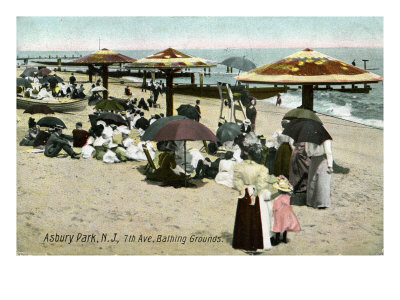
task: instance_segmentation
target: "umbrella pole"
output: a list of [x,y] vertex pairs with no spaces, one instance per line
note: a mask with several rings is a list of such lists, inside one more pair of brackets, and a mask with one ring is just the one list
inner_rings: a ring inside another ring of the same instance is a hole
[[313,85],[303,85],[302,90],[302,107],[306,109],[313,110],[314,97],[313,96]]

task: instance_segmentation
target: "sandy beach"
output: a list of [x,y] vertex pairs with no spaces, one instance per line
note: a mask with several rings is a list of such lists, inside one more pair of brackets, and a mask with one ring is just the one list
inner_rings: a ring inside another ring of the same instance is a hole
[[[194,181],[198,188],[185,188],[163,187],[145,180],[143,169],[147,162],[129,162],[109,165],[95,159],[85,159],[73,160],[68,157],[48,158],[41,154],[30,153],[31,147],[22,147],[18,144],[27,131],[30,114],[24,114],[22,109],[17,109],[17,216],[17,253],[24,255],[247,255],[241,251],[232,249],[231,243],[238,196],[238,192],[208,179]],[[299,233],[288,233],[289,243],[279,245],[262,255],[382,255],[383,249],[383,131],[355,123],[319,115],[333,139],[332,147],[334,160],[338,165],[351,169],[348,174],[332,174],[332,207],[324,210],[315,209],[305,206],[292,206],[303,229]],[[280,122],[287,109],[259,102],[257,108],[256,134],[263,135],[268,139],[280,126]],[[194,104],[197,98],[201,100],[202,117],[201,122],[213,131],[217,130],[220,102],[215,99],[203,98],[174,94],[174,110],[182,103]],[[94,108],[88,106],[84,111],[73,113],[55,113],[68,127],[63,133],[70,134],[80,120],[86,130],[90,127],[88,116]],[[121,98],[126,84],[110,83],[110,95]],[[75,241],[51,242],[45,238],[56,234],[60,236],[71,235]],[[147,118],[154,113],[165,112],[165,94],[158,99],[161,107],[144,113]],[[136,88],[132,88],[134,97],[147,99],[149,95]],[[85,75],[76,75],[78,82],[83,81],[87,92],[90,86]],[[202,142],[188,142],[189,147],[201,148]],[[67,80],[71,73],[56,73]],[[131,136],[138,137],[138,131],[133,131]],[[116,83],[122,79],[111,79]],[[34,116],[37,121],[42,116]],[[115,233],[117,241],[112,241]]]

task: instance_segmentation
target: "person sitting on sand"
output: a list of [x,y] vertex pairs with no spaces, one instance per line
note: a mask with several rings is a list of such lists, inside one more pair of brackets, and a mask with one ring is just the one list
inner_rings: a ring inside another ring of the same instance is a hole
[[83,147],[86,143],[90,135],[89,132],[86,131],[82,129],[82,124],[81,122],[77,122],[76,125],[76,130],[75,128],[72,132],[73,138],[73,147]]
[[28,123],[29,130],[26,136],[23,138],[19,144],[21,146],[33,146],[35,140],[40,131],[40,126],[36,124],[34,118],[30,117]]
[[80,158],[77,153],[74,152],[68,140],[62,137],[62,127],[56,126],[54,131],[51,135],[45,147],[44,155],[47,157],[57,157],[61,150],[63,150],[68,153],[67,154],[71,156],[72,159],[78,159]]
[[129,86],[126,86],[125,91],[125,95],[127,96],[131,96],[132,94],[130,89]]
[[234,177],[234,167],[236,163],[233,159],[233,152],[229,151],[228,150],[225,154],[224,159],[221,160],[219,164],[218,173],[215,178],[216,183],[224,185],[229,187],[232,188],[234,187],[233,181]]
[[149,111],[149,108],[144,99],[145,98],[141,98],[138,105],[138,108],[143,109]]
[[177,166],[174,153],[172,149],[164,148],[162,149],[164,152],[160,153],[158,160],[159,166],[153,173],[149,173],[146,178],[148,180],[161,182],[166,185],[178,187],[193,185],[187,182],[188,177],[180,169],[177,169]]
[[140,117],[136,122],[134,126],[138,129],[140,129],[144,131],[148,128],[150,124],[148,120],[144,117],[144,112],[140,112]]

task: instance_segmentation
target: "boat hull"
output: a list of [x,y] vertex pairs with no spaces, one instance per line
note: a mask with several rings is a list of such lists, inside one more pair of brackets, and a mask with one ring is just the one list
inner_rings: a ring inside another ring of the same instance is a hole
[[42,104],[47,106],[55,112],[62,112],[60,113],[67,112],[81,111],[83,110],[87,107],[88,103],[88,99],[79,99],[62,102],[58,103],[40,100],[30,99],[25,98],[17,97],[17,109],[26,109],[33,105]]

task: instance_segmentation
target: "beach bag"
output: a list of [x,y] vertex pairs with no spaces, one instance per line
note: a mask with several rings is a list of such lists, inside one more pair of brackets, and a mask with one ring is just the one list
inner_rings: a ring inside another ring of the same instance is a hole
[[88,159],[86,158],[91,158],[95,156],[95,148],[90,145],[86,145],[82,147],[82,149],[81,153],[83,158]]
[[116,153],[109,149],[108,149],[106,153],[104,154],[103,158],[103,162],[108,163],[117,163],[121,161],[117,158],[117,157]]

